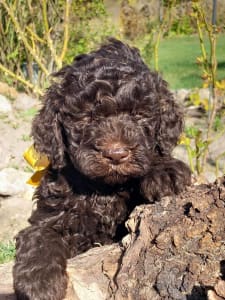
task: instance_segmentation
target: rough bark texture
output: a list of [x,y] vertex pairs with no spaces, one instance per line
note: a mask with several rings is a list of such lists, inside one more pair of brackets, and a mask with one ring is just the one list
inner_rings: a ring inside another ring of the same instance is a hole
[[[124,238],[120,245],[116,244],[102,247],[97,247],[68,261],[68,271],[72,285],[68,289],[67,299],[74,300],[107,300],[111,299],[120,300],[204,300],[218,300],[225,299],[225,284],[223,280],[225,276],[225,177],[218,180],[215,184],[192,186],[180,196],[165,198],[161,201],[154,204],[137,207],[131,215],[127,223],[130,234]],[[11,275],[10,271],[12,264],[0,266],[0,299],[13,299]]]

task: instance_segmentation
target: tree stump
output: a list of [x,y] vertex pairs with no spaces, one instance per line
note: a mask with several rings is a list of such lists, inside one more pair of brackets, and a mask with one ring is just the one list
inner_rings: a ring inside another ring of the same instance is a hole
[[[129,233],[120,243],[106,246],[96,245],[96,247],[68,261],[68,272],[71,284],[68,289],[67,300],[167,300],[218,300],[225,299],[225,240],[225,176],[212,184],[193,185],[180,195],[175,197],[165,197],[159,202],[152,204],[136,207],[126,223]],[[9,282],[4,286],[4,273],[3,269],[10,271],[11,265],[5,265],[0,270],[0,299],[13,299],[12,290]]]

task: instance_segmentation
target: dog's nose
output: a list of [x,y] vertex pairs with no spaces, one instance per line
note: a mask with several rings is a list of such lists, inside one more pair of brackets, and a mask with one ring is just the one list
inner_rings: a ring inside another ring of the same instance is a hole
[[120,147],[116,146],[118,147],[112,147],[103,151],[102,150],[102,155],[106,158],[107,158],[113,161],[114,162],[121,162],[128,158],[129,154],[129,150],[124,147]]

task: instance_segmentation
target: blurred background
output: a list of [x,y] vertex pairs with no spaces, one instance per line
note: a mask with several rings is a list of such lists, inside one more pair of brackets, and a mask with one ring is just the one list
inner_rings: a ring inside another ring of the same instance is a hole
[[143,57],[148,65],[160,71],[169,82],[172,89],[201,87],[202,83],[200,63],[200,59],[196,65],[196,58],[202,55],[198,32],[201,28],[204,39],[204,46],[208,52],[210,42],[207,36],[207,27],[213,23],[216,27],[217,41],[218,79],[223,79],[222,70],[224,66],[224,24],[225,4],[224,0],[206,0],[202,1],[188,0],[75,0],[44,0],[40,1],[24,0],[0,0],[0,14],[1,18],[0,31],[1,36],[0,43],[0,80],[21,89],[34,93],[40,93],[48,84],[48,75],[57,70],[63,65],[71,63],[76,55],[92,50],[108,36],[115,36],[139,48]]

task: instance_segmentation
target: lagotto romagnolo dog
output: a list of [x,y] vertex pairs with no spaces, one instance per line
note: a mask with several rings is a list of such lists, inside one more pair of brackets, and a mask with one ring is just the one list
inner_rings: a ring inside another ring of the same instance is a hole
[[177,142],[183,127],[183,116],[165,82],[158,73],[150,71],[141,58],[138,51],[115,39],[110,39],[99,50],[77,56],[73,64],[65,67],[55,74],[56,79],[45,94],[43,107],[33,121],[32,134],[36,150],[48,156],[50,163],[47,171],[33,197],[37,200],[37,207],[29,219],[30,226],[19,233],[16,240],[16,262],[13,270],[15,291],[18,299],[45,300],[60,300],[64,298],[67,285],[66,263],[67,259],[87,250],[98,243],[104,245],[117,241],[125,234],[124,223],[136,205],[153,202],[167,195],[177,194],[190,184],[190,170],[183,162],[171,157],[171,153]]

